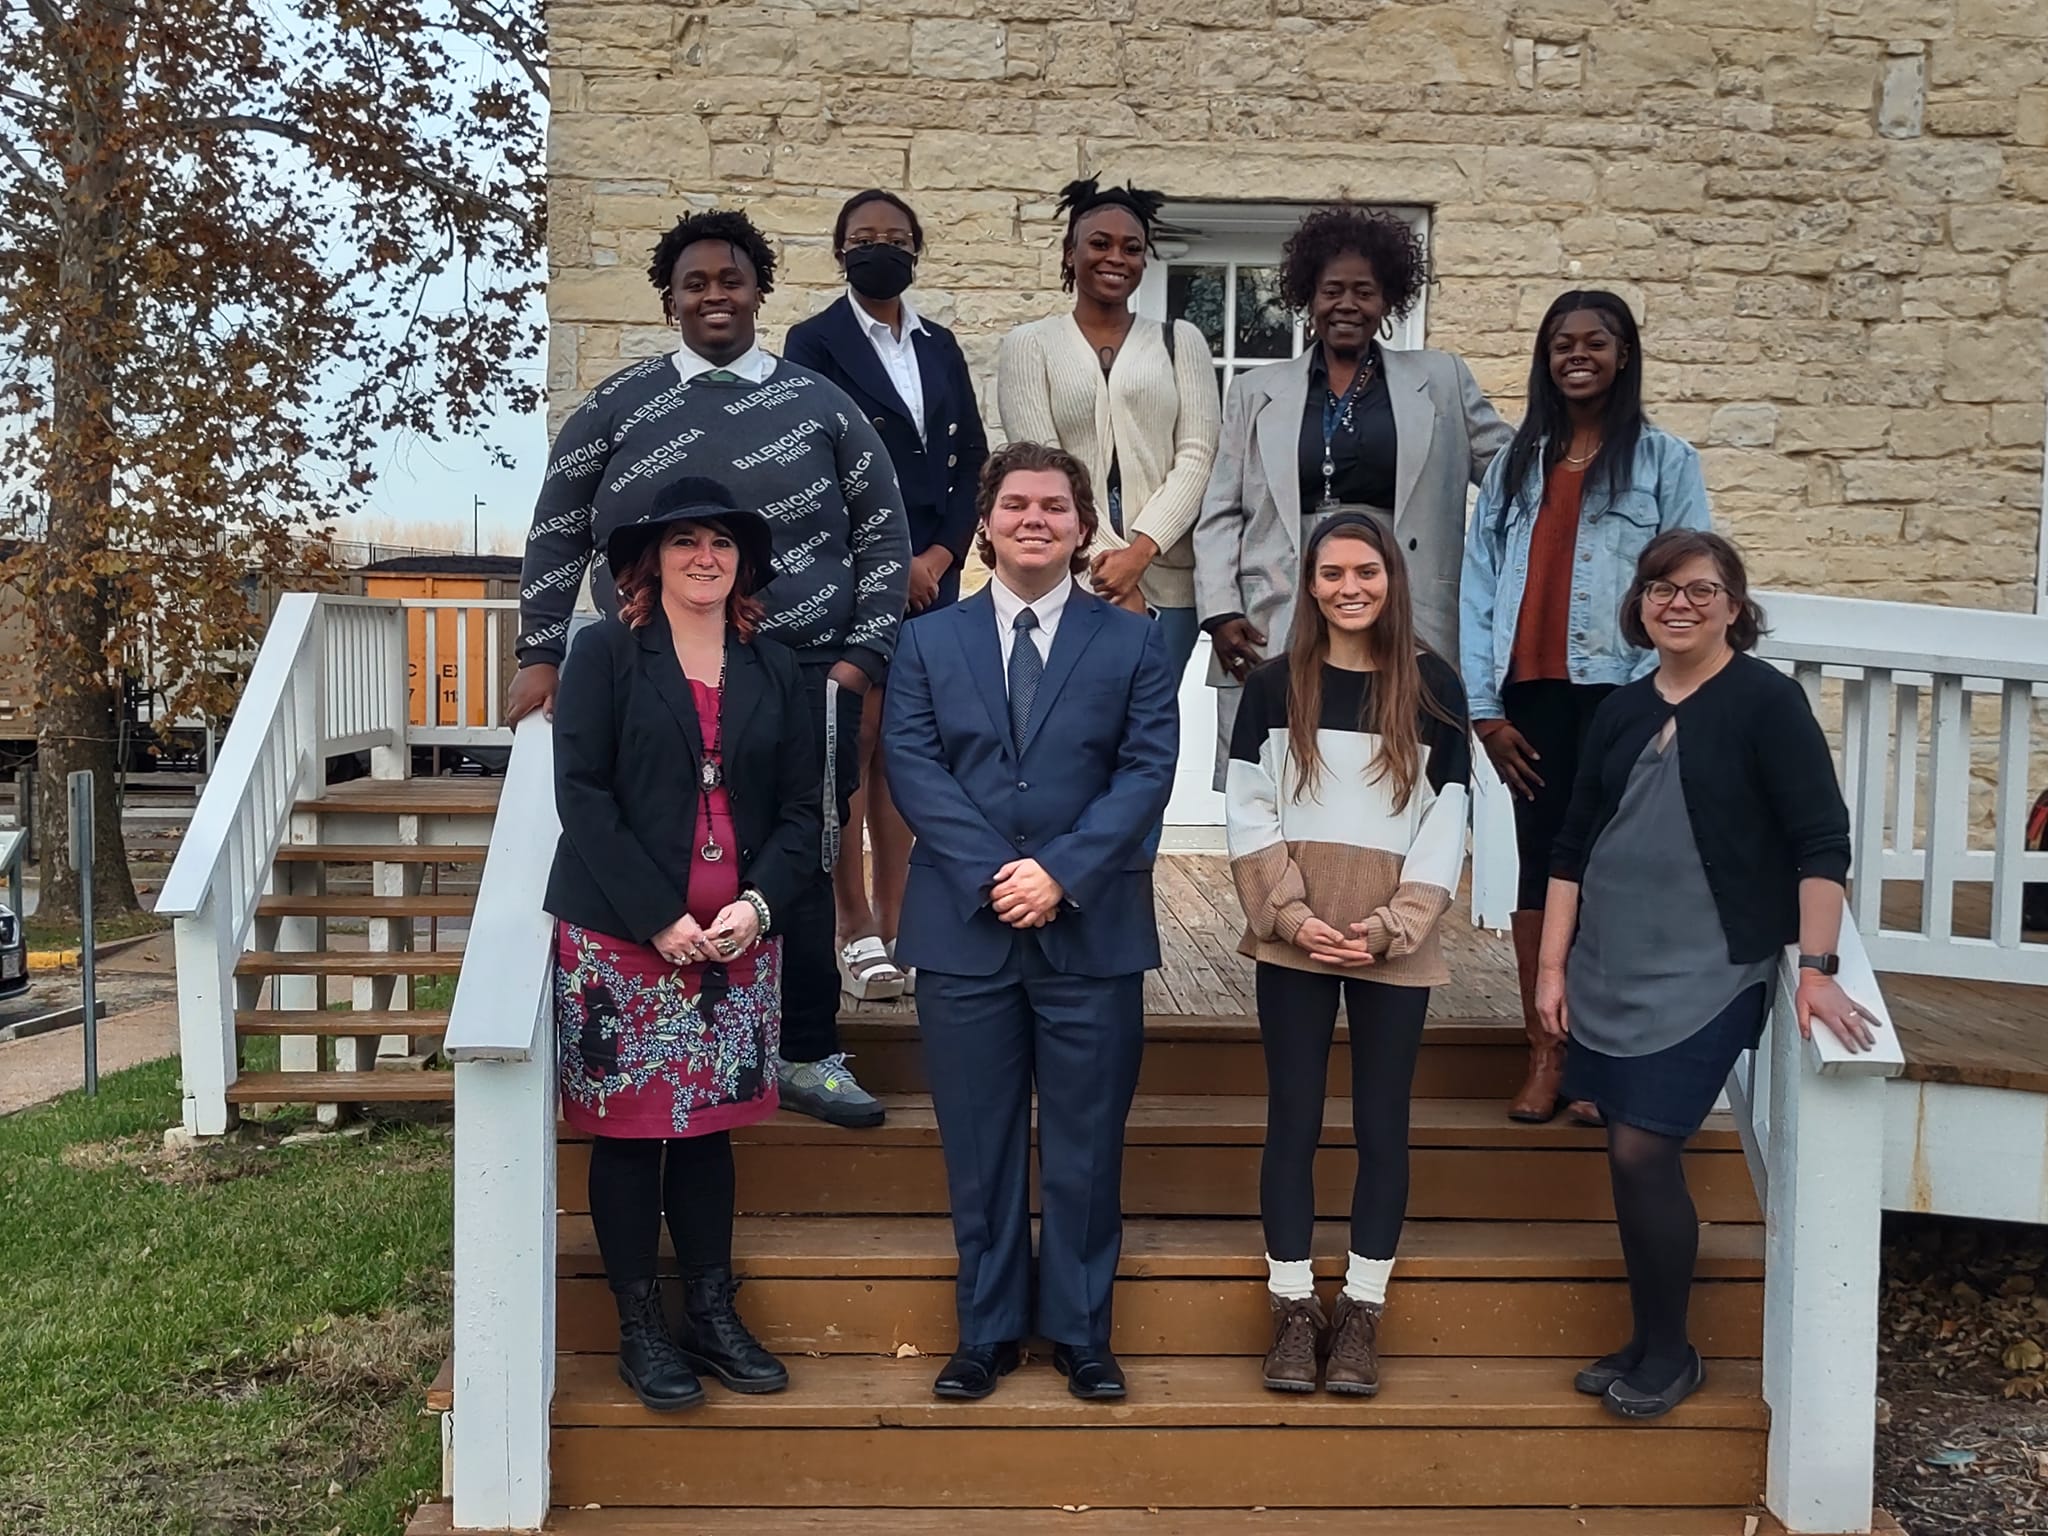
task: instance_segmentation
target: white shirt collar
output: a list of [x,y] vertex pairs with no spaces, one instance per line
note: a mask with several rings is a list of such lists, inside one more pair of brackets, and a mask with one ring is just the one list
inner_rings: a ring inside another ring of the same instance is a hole
[[856,292],[849,286],[847,296],[857,321],[871,338],[887,341],[892,344],[902,344],[913,334],[925,329],[924,323],[913,307],[907,294],[898,298],[901,309],[901,341],[888,325],[875,317],[863,307]]
[[687,382],[703,374],[722,368],[752,383],[763,383],[774,370],[776,358],[757,345],[734,361],[723,364],[714,363],[697,354],[685,344],[680,344],[672,357],[681,379]]
[[1008,588],[999,575],[991,577],[989,584],[1000,633],[1013,631],[1016,618],[1027,606],[1034,611],[1041,631],[1048,635],[1056,628],[1068,600],[1076,587],[1071,578],[1061,582],[1046,594],[1029,603]]

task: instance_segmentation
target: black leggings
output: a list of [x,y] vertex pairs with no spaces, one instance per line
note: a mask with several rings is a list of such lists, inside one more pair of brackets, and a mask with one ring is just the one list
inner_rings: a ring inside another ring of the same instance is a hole
[[1256,966],[1256,1001],[1268,1078],[1267,1128],[1260,1174],[1260,1202],[1267,1254],[1276,1261],[1309,1259],[1315,1215],[1314,1158],[1320,1138],[1329,1059],[1340,993],[1345,1004],[1351,1044],[1353,1117],[1358,1158],[1351,1213],[1350,1250],[1370,1259],[1393,1258],[1408,1200],[1410,1096],[1430,990],[1320,974],[1262,962]]
[[1688,1310],[1698,1246],[1699,1223],[1681,1165],[1684,1139],[1613,1121],[1608,1128],[1610,1174],[1630,1294],[1634,1334],[1620,1358],[1631,1367],[1630,1384],[1652,1393],[1666,1388],[1689,1361]]
[[1552,845],[1563,826],[1579,764],[1581,748],[1597,706],[1613,689],[1608,685],[1583,685],[1551,679],[1507,684],[1501,694],[1504,716],[1540,757],[1534,768],[1543,781],[1533,800],[1512,796],[1520,870],[1516,910],[1542,910],[1546,901]]
[[729,1132],[670,1139],[593,1137],[589,1173],[589,1201],[594,1229],[609,1281],[614,1288],[655,1278],[661,1217],[665,1210],[673,1243],[683,1274],[731,1264],[735,1199],[735,1168]]

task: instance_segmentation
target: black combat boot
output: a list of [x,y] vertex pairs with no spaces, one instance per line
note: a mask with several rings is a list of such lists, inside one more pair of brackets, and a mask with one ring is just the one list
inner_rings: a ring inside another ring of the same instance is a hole
[[752,1394],[777,1392],[788,1386],[788,1370],[753,1337],[737,1313],[735,1299],[738,1284],[729,1266],[722,1265],[692,1272],[685,1277],[684,1319],[676,1341],[683,1355],[695,1369],[713,1374],[731,1390]]
[[700,1402],[704,1396],[703,1386],[668,1333],[657,1281],[649,1279],[613,1287],[620,1319],[619,1375],[647,1408],[658,1411],[672,1410]]

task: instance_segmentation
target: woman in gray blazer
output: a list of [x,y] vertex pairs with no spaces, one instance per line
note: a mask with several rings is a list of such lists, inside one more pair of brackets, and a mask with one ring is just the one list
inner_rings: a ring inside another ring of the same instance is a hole
[[1300,358],[1253,369],[1230,388],[1214,467],[1193,533],[1197,611],[1215,649],[1209,682],[1218,689],[1219,777],[1243,678],[1291,624],[1306,533],[1336,506],[1372,508],[1391,522],[1411,572],[1416,635],[1440,656],[1455,658],[1467,487],[1478,482],[1513,432],[1490,405],[1460,358],[1437,350],[1396,350],[1380,345],[1420,296],[1428,277],[1426,256],[1411,225],[1388,214],[1343,204],[1312,211],[1291,236],[1282,255],[1282,297],[1307,318],[1314,342]]

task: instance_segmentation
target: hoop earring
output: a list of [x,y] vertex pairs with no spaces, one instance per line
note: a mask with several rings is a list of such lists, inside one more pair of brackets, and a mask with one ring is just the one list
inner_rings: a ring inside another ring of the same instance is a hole
[[1388,313],[1383,319],[1378,330],[1378,334],[1381,340],[1389,341],[1393,339],[1394,333],[1394,324],[1392,316]]
[[1060,270],[1060,277],[1063,290],[1069,292],[1074,291],[1076,280],[1076,273],[1072,262],[1063,259]]

